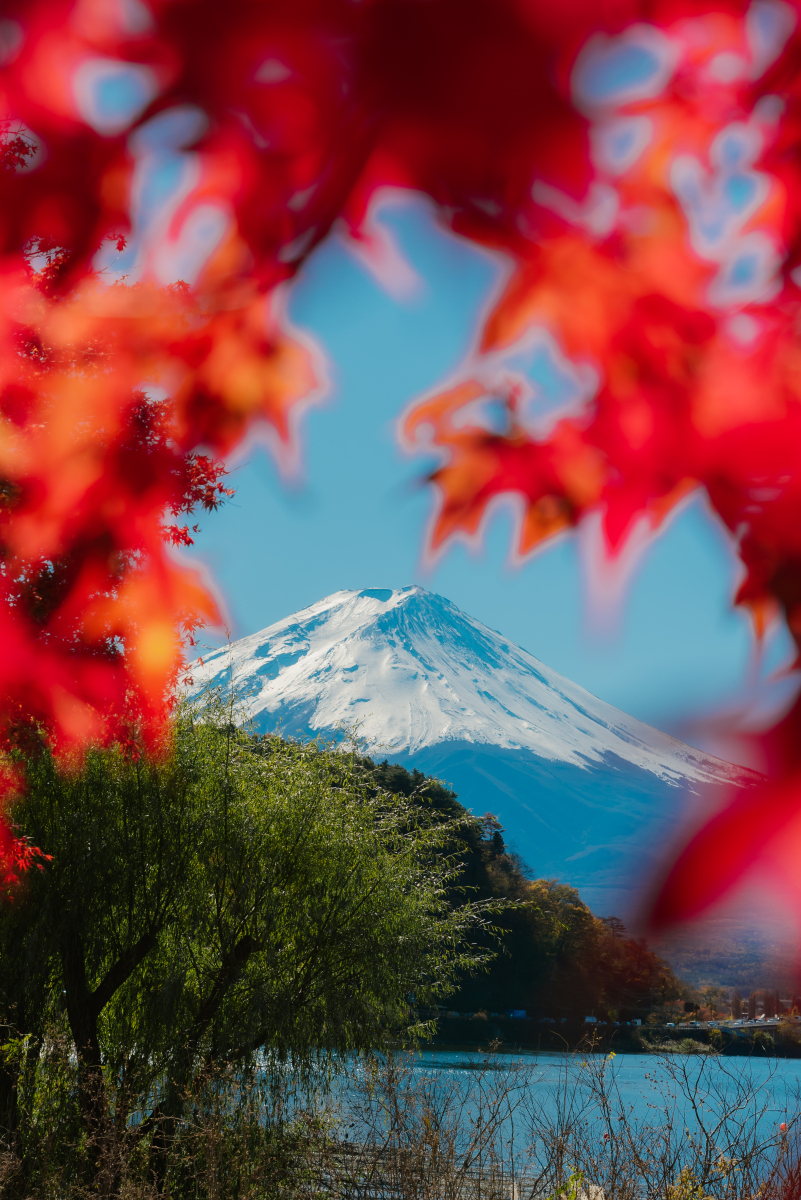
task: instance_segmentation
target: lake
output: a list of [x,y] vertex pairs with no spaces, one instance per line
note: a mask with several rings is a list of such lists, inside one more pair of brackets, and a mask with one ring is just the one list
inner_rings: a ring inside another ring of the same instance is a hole
[[801,1110],[801,1061],[758,1056],[747,1058],[708,1054],[588,1055],[546,1052],[487,1056],[468,1052],[429,1050],[402,1056],[398,1065],[383,1064],[371,1074],[367,1066],[356,1064],[346,1089],[346,1104],[355,1137],[370,1125],[376,1129],[392,1106],[385,1099],[391,1095],[396,1110],[407,1113],[410,1124],[429,1109],[469,1129],[480,1123],[493,1122],[513,1156],[539,1140],[552,1138],[558,1130],[573,1137],[577,1131],[596,1140],[616,1137],[622,1123],[639,1137],[649,1138],[649,1131],[671,1129],[673,1136],[713,1138],[723,1151],[747,1138],[762,1141],[780,1136],[782,1122],[793,1130]]
[[[476,1074],[485,1062],[492,1061],[494,1071],[519,1065],[527,1091],[544,1109],[553,1109],[564,1100],[565,1084],[585,1093],[593,1091],[601,1064],[611,1089],[618,1097],[621,1107],[637,1120],[648,1121],[670,1101],[678,1112],[687,1108],[684,1084],[693,1084],[697,1100],[707,1106],[727,1097],[730,1103],[744,1086],[752,1089],[759,1102],[763,1103],[766,1116],[775,1115],[778,1120],[801,1099],[801,1060],[771,1058],[767,1056],[733,1057],[715,1055],[653,1054],[620,1054],[613,1057],[539,1052],[499,1055],[491,1060],[471,1052],[426,1050],[415,1056],[414,1074],[440,1076],[443,1082]],[[584,1061],[595,1067],[588,1079]]]

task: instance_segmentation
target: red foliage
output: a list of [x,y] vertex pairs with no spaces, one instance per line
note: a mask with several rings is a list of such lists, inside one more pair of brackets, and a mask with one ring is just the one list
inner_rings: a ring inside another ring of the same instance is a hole
[[[512,269],[463,377],[412,407],[404,426],[408,440],[436,448],[441,503],[432,541],[477,531],[492,499],[508,493],[521,500],[520,551],[600,511],[610,554],[617,553],[640,520],[655,527],[686,492],[701,486],[736,540],[748,574],[738,597],[759,618],[778,605],[801,640],[801,365],[796,267],[801,266],[799,24],[796,0],[618,0],[605,6],[580,0],[232,0],[22,0],[5,8],[0,38],[5,64],[0,90],[4,168],[0,175],[0,537],[5,555],[0,584],[0,708],[6,735],[17,720],[34,718],[66,745],[98,736],[128,697],[147,728],[157,729],[178,651],[176,628],[214,610],[197,579],[175,565],[163,545],[190,541],[189,526],[164,525],[165,516],[215,506],[225,493],[217,461],[262,421],[287,446],[298,404],[316,385],[308,354],[281,322],[280,286],[341,217],[359,231],[378,188],[391,183],[427,192],[452,229],[506,254]],[[572,402],[544,420],[531,382],[514,362],[536,342],[576,367]],[[147,173],[158,160],[184,172],[155,241],[143,234]],[[123,247],[138,244],[144,282],[103,287],[91,268],[99,245]],[[796,770],[800,713],[793,713],[773,742],[779,774]],[[160,288],[165,260],[195,262],[193,287]],[[659,910],[666,918],[682,908],[671,882]],[[491,431],[480,414],[489,399],[505,419]],[[675,879],[695,878],[691,848]],[[158,385],[168,398],[156,405],[142,390]],[[739,829],[739,809],[718,820]],[[789,813],[798,789],[785,783]]]
[[[0,900],[12,900],[24,874],[34,865],[43,870],[43,863],[52,860],[52,856],[44,854],[38,847],[32,845],[26,838],[16,836],[7,822],[0,822]],[[8,790],[18,785],[16,779],[8,778],[3,781]],[[6,769],[5,773],[10,774]]]

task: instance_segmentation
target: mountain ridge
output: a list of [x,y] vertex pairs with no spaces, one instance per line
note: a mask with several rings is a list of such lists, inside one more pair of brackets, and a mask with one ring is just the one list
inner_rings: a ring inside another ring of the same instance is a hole
[[214,686],[237,689],[243,715],[260,733],[278,730],[286,736],[337,736],[357,724],[365,752],[441,777],[473,812],[494,811],[507,830],[507,838],[540,876],[556,876],[578,887],[594,911],[632,917],[645,887],[660,870],[666,848],[699,813],[720,802],[730,790],[759,778],[754,772],[705,754],[621,712],[553,671],[527,651],[458,609],[448,600],[415,585],[404,588],[337,592],[262,630],[216,650],[191,667],[193,695]]
[[361,735],[368,750],[414,752],[445,740],[481,742],[582,765],[612,753],[667,776],[687,776],[700,782],[753,774],[689,746],[609,705],[548,667],[523,648],[463,612],[445,598],[413,585],[399,590],[375,589],[337,592],[296,613],[214,652],[190,667],[196,685],[211,686],[229,673],[240,686],[247,680],[253,692],[244,705],[258,725],[276,714],[287,733],[314,733],[361,721]]

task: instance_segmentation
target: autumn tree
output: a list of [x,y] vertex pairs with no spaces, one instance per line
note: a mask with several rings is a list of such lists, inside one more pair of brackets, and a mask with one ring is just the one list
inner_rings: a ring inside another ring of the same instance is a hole
[[[9,0],[0,33],[0,112],[5,168],[0,175],[0,477],[7,500],[0,536],[19,573],[41,589],[51,559],[69,558],[43,627],[15,607],[16,585],[0,598],[0,693],[4,731],[29,718],[49,727],[56,743],[86,744],[107,712],[132,702],[145,735],[158,727],[180,651],[181,620],[214,612],[200,582],[166,555],[160,536],[173,485],[140,488],[126,469],[129,420],[143,386],[166,391],[170,443],[178,456],[225,456],[259,428],[285,454],[295,453],[298,415],[320,386],[313,353],[285,319],[283,294],[292,276],[335,226],[356,240],[380,272],[388,265],[375,211],[386,186],[414,189],[432,199],[439,221],[503,258],[506,282],[484,317],[472,351],[447,384],[408,408],[401,433],[408,447],[436,455],[432,549],[457,536],[475,536],[498,496],[517,504],[519,554],[584,521],[599,525],[610,562],[699,489],[731,536],[745,571],[736,599],[752,613],[758,630],[777,612],[795,637],[801,625],[798,338],[801,196],[798,56],[801,32],[796,4],[740,0],[679,10],[671,0],[554,6],[535,0],[372,1],[142,0],[121,6],[98,0]],[[698,834],[670,876],[654,916],[664,921],[697,912],[729,888],[760,854],[780,855],[801,794],[799,704],[766,742],[776,783],[759,801],[771,805],[771,826],[749,820],[754,797],[741,795]],[[96,277],[97,262],[126,239],[135,247],[141,284],[107,288]],[[167,159],[183,181],[154,226],[140,202],[144,182]],[[564,396],[546,395],[525,365],[543,353],[570,383]],[[171,263],[191,265],[189,293],[164,293]],[[124,651],[115,662],[97,653],[109,641]]]

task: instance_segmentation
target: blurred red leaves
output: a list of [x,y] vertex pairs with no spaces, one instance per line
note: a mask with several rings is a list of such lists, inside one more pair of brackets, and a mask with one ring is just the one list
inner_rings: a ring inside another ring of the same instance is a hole
[[[495,498],[514,495],[520,507],[520,552],[600,512],[610,556],[618,553],[642,520],[654,529],[687,492],[701,487],[736,541],[747,573],[738,597],[760,619],[777,606],[801,640],[801,295],[794,278],[801,265],[801,33],[798,6],[785,0],[636,0],[548,5],[539,0],[182,0],[27,0],[6,5],[0,27],[0,502],[0,730],[7,741],[32,720],[66,748],[136,727],[157,740],[178,658],[179,632],[215,612],[199,580],[170,557],[164,546],[189,543],[191,526],[170,519],[215,506],[227,495],[220,461],[260,424],[289,449],[300,403],[318,386],[310,354],[282,319],[282,286],[339,220],[358,235],[380,187],[395,185],[423,191],[454,230],[504,256],[510,271],[465,368],[444,390],[415,404],[404,421],[407,441],[439,455],[434,547],[459,534],[475,535]],[[534,346],[573,379],[573,396],[550,407],[517,361]],[[791,713],[773,741],[775,772],[788,777],[798,760],[798,715]],[[112,248],[133,258],[140,281],[102,282]],[[659,913],[666,919],[681,909],[669,884]],[[745,864],[732,832],[731,861]]]

